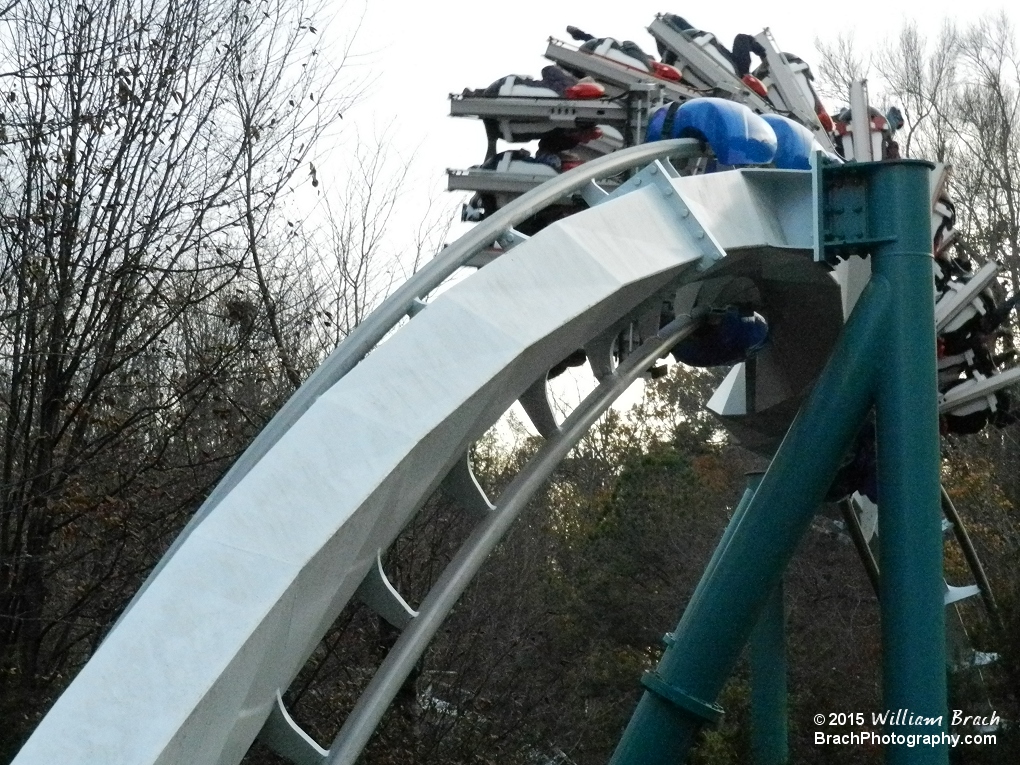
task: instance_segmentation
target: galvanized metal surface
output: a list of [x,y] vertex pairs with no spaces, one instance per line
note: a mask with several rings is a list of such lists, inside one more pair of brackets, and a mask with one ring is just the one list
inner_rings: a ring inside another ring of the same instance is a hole
[[[688,273],[695,277],[703,256],[688,230],[676,224],[678,197],[651,186],[620,196],[548,228],[440,296],[365,358],[364,351],[442,277],[433,273],[402,289],[387,311],[365,323],[361,343],[332,361],[332,385],[313,380],[303,411],[217,493],[141,595],[41,725],[17,759],[17,763],[237,763],[275,707],[278,691],[286,688],[339,611],[368,577],[378,576],[373,596],[399,605],[378,567],[378,556],[479,435],[546,369]],[[516,221],[507,213],[496,230],[473,232],[476,243],[486,242]],[[449,271],[472,249],[463,245],[442,261]],[[407,618],[394,609],[394,622]]]
[[[451,96],[450,109],[451,116],[509,119],[514,120],[544,120],[568,126],[603,124],[626,125],[628,118],[627,109],[619,103],[598,99],[588,101],[572,99],[502,96],[489,98],[485,97]],[[546,128],[551,129],[547,121]]]
[[497,212],[445,249],[375,309],[313,373],[284,405],[230,469],[203,504],[125,610],[126,614],[196,526],[216,506],[322,394],[358,364],[373,347],[405,317],[417,313],[421,307],[421,301],[447,278],[512,228],[563,197],[588,186],[594,181],[660,158],[700,156],[702,149],[695,139],[678,139],[633,147],[585,164],[525,194],[511,205]]

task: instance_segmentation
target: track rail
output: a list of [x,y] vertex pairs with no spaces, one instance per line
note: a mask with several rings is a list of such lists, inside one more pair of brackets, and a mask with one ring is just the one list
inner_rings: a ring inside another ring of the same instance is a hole
[[120,622],[196,527],[249,472],[323,393],[354,368],[398,323],[421,307],[421,301],[447,278],[515,226],[566,196],[583,190],[597,181],[647,164],[657,159],[694,157],[703,154],[702,144],[694,139],[675,139],[630,147],[584,164],[532,190],[492,215],[445,249],[380,304],[324,361],[281,408],[227,472],[195,514],[132,599],[118,621]]
[[651,364],[694,331],[701,322],[699,315],[677,318],[633,352],[579,404],[501,495],[496,506],[476,527],[419,607],[418,615],[403,632],[384,660],[335,739],[324,762],[328,765],[353,765],[359,756],[412,669],[456,603],[489,555],[510,528],[511,524],[560,463],[596,421]]

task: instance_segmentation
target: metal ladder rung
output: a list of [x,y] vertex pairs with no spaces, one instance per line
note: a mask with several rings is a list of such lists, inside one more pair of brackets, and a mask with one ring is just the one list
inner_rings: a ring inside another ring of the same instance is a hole
[[398,629],[404,629],[419,613],[411,608],[388,580],[382,566],[381,551],[377,551],[376,565],[372,566],[356,592],[356,596],[363,602],[389,623]]
[[277,690],[275,701],[271,712],[259,734],[258,738],[277,754],[298,765],[324,765],[329,752],[319,746],[291,717],[284,704],[281,693]]
[[495,509],[474,475],[467,452],[457,460],[441,484],[442,489],[464,510],[478,518],[483,518]]
[[557,433],[560,429],[553,411],[549,397],[546,379],[546,374],[544,374],[520,395],[519,401],[537,431],[546,439],[550,438]]

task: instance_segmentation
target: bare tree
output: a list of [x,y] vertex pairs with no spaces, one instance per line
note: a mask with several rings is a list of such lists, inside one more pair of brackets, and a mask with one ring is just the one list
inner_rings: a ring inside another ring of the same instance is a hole
[[1020,287],[1020,80],[1020,59],[1016,45],[1014,28],[1005,15],[981,19],[961,36],[959,57],[960,77],[955,92],[951,124],[957,148],[954,164],[960,200],[964,210],[967,232],[972,241],[1001,260],[1010,280],[1010,291],[1015,295]]
[[409,186],[414,186],[412,169],[415,155],[404,156],[393,148],[389,134],[384,133],[369,140],[358,140],[346,158],[342,175],[345,180],[323,193],[323,209],[320,215],[312,216],[314,227],[303,221],[292,221],[294,238],[303,248],[303,271],[314,275],[314,349],[320,353],[330,351],[346,337],[394,286],[409,278],[424,261],[439,251],[448,234],[453,218],[453,209],[430,198],[413,231],[406,227],[403,235],[395,235],[403,200]]
[[850,85],[856,81],[867,79],[871,65],[870,57],[866,57],[857,47],[853,32],[839,34],[833,43],[828,43],[818,38],[815,39],[815,46],[820,55],[818,89],[821,96],[845,103],[849,101]]
[[[965,235],[972,250],[999,260],[1005,267],[1011,293],[1015,293],[1020,284],[1020,200],[1017,196],[1020,165],[1020,63],[1013,26],[1001,12],[960,28],[946,21],[933,43],[926,39],[914,24],[906,24],[895,42],[880,51],[875,59],[880,79],[880,98],[901,108],[906,124],[900,146],[905,155],[952,164],[951,184],[961,219],[957,226]],[[831,46],[820,45],[826,59],[821,69],[839,91],[846,87],[848,74],[858,71],[860,59],[844,37]]]
[[299,180],[315,182],[311,151],[358,90],[331,74],[317,47],[318,29],[310,9],[271,0],[246,0],[240,6],[215,0],[115,0],[98,6],[42,0],[9,10],[0,29],[4,53],[0,54],[0,304],[0,711],[6,722],[0,735],[0,752],[11,749],[57,685],[93,649],[107,623],[188,511],[308,366],[293,328],[299,325],[295,281],[275,265],[285,239],[282,204]]
[[944,162],[950,160],[951,145],[950,124],[960,49],[960,37],[954,25],[947,21],[943,25],[934,45],[930,45],[912,21],[904,25],[896,42],[878,53],[876,65],[888,88],[888,96],[900,104],[905,122],[905,137],[900,140],[902,152],[907,156],[924,156],[935,161]]
[[[317,44],[319,31],[302,6],[283,0],[266,0],[252,13],[234,17],[229,73],[241,147],[239,183],[243,209],[243,241],[274,344],[289,381],[295,389],[302,382],[295,359],[300,332],[288,333],[282,322],[282,309],[272,291],[272,265],[266,261],[266,248],[279,253],[293,248],[276,205],[294,180],[305,180],[315,190],[320,184],[311,149],[359,95],[359,88],[336,89],[340,70],[323,73]],[[387,217],[387,206],[370,214]],[[340,65],[349,57],[349,48],[343,51]],[[359,178],[353,182],[357,188],[365,179]],[[285,266],[293,266],[293,258],[287,258]],[[279,282],[283,269],[276,276]]]

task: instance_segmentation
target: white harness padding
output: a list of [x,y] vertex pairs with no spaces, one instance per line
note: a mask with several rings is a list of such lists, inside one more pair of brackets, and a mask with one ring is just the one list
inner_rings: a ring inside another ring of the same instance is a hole
[[711,33],[706,32],[696,37],[691,41],[702,48],[707,55],[711,56],[713,60],[736,77],[736,70],[731,60],[724,56],[712,42],[717,38]]
[[598,55],[624,65],[641,71],[648,72],[648,68],[642,61],[624,53],[617,47],[618,43],[614,38],[606,38],[592,52],[596,55]]
[[559,94],[555,91],[549,88],[522,83],[517,82],[519,75],[511,75],[505,78],[498,92],[498,96],[503,97],[558,98]]
[[517,159],[513,159],[511,152],[506,152],[496,167],[496,172],[506,172],[525,175],[555,177],[558,173],[553,168],[545,164],[538,162],[528,162]]
[[[498,97],[560,98],[559,94],[553,89],[516,82],[520,75],[509,75],[504,80],[498,92]],[[517,140],[512,129],[512,120],[498,120],[501,138],[509,143]]]

